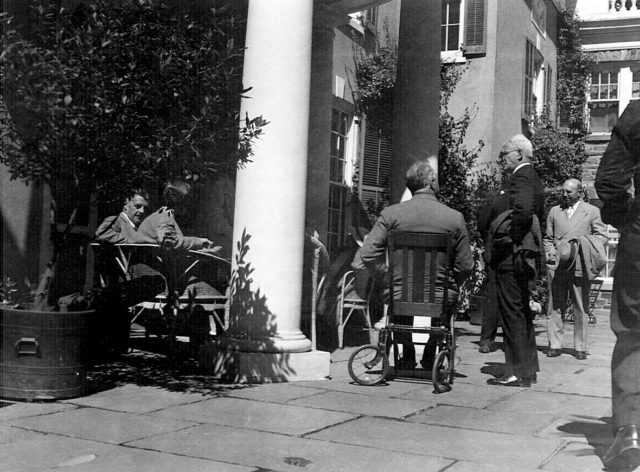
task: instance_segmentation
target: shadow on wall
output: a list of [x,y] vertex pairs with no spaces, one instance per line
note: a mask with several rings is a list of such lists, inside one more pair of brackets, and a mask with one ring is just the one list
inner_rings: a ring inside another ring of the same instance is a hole
[[[216,351],[219,357],[213,371],[222,372],[222,380],[229,382],[246,381],[252,383],[285,381],[296,373],[289,364],[289,354],[280,351],[276,344],[278,333],[275,316],[269,307],[267,297],[252,286],[253,282],[252,275],[254,269],[248,261],[250,235],[245,229],[237,246],[234,269],[231,275],[230,294],[232,301],[229,318],[229,328],[224,336],[224,347]],[[242,373],[242,378],[239,377],[239,356],[233,354],[249,345],[252,353],[248,373],[246,367]]]

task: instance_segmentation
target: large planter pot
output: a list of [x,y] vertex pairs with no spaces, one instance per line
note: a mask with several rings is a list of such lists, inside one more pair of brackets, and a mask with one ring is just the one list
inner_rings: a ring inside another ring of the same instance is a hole
[[19,309],[0,308],[0,333],[2,341],[2,348],[0,360],[0,398],[31,401],[36,400],[55,400],[77,397],[85,394],[86,382],[87,349],[89,344],[89,327],[95,315],[95,310],[72,312],[35,311]]
[[484,312],[486,308],[487,302],[487,297],[483,296],[472,295],[470,298],[469,315],[470,313],[470,324],[474,325],[481,326]]

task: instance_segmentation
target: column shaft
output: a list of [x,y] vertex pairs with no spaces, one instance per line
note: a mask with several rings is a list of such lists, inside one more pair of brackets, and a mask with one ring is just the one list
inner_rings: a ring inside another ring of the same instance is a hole
[[398,59],[394,116],[391,191],[391,203],[398,203],[405,189],[405,177],[408,167],[416,161],[425,159],[429,156],[437,156],[429,161],[437,170],[438,136],[440,105],[440,68],[441,0],[402,0],[399,29]]

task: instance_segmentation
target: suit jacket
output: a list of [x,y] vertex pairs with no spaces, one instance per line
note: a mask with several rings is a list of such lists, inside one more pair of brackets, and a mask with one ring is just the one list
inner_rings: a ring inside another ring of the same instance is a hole
[[[556,249],[561,242],[579,238],[586,235],[595,235],[601,242],[604,253],[604,245],[608,239],[606,233],[606,226],[603,222],[600,215],[600,210],[596,207],[583,201],[580,201],[570,219],[566,210],[559,205],[551,208],[547,217],[547,223],[545,239],[545,248],[548,263],[553,262],[553,269],[557,268],[558,262],[556,255]],[[579,277],[584,276],[581,257],[577,257],[574,274]],[[584,254],[584,259],[591,259],[591,254]]]
[[640,163],[640,100],[631,101],[612,130],[611,139],[599,165],[596,176],[595,187],[598,194],[603,203],[602,214],[603,221],[614,226],[622,233],[629,231],[640,234],[640,202],[638,198],[634,198],[630,193],[633,184],[637,196],[640,186],[640,174],[638,170]]
[[101,243],[120,244],[131,243],[135,241],[137,229],[133,227],[127,217],[122,212],[118,215],[110,216],[105,219],[96,230],[94,240]]
[[491,248],[489,261],[495,268],[499,265],[504,268],[510,268],[515,247],[522,246],[526,236],[532,236],[531,230],[534,224],[534,214],[540,222],[544,212],[544,188],[532,165],[528,164],[521,167],[511,175],[508,181],[498,193],[491,196],[487,204],[480,210],[478,228],[486,243],[488,238],[492,222],[506,211],[511,210],[509,232],[512,245],[502,245],[498,248]]
[[[385,255],[390,233],[394,231],[415,232],[445,233],[449,232],[453,234],[453,242],[455,255],[454,276],[456,283],[460,284],[472,269],[473,261],[467,229],[463,214],[439,202],[431,190],[427,189],[421,189],[416,192],[410,200],[385,208],[365,241],[361,251],[362,260],[369,271],[373,274],[386,272],[387,268],[385,260]],[[443,253],[438,264],[438,279],[442,279],[447,262]]]
[[143,220],[132,242],[139,243],[161,244],[166,243],[165,238],[170,239],[170,244],[174,249],[193,250],[203,249],[203,239],[198,237],[184,236],[173,215],[173,210],[166,207],[162,207]]

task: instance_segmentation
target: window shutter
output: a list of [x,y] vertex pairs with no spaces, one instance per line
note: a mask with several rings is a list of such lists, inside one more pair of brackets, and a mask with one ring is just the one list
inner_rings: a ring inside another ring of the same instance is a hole
[[387,139],[375,133],[366,132],[365,137],[364,155],[362,173],[362,185],[382,188],[386,187],[390,173],[391,167],[391,157],[392,149],[391,142]]
[[486,0],[467,0],[466,3],[464,29],[465,27],[464,50],[465,55],[482,55],[486,54],[486,26],[487,22],[486,17]]

